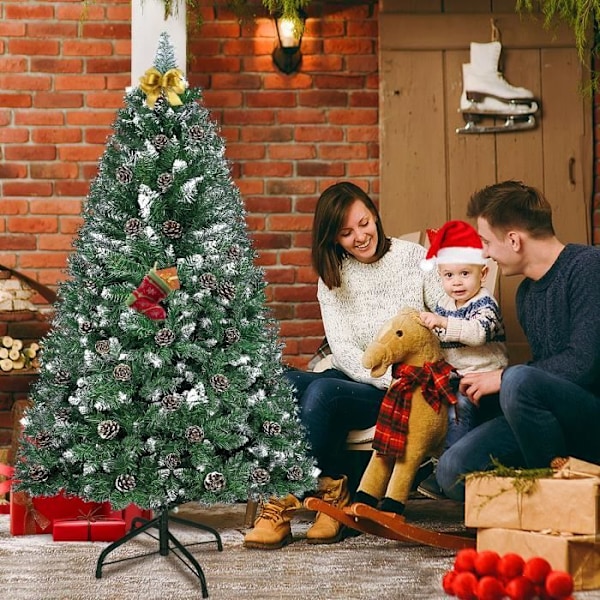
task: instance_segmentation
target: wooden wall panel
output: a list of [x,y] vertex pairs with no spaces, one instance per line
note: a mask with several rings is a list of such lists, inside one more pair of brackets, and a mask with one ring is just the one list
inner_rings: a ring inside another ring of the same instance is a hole
[[381,52],[381,98],[383,118],[380,123],[382,190],[381,208],[382,218],[390,234],[395,235],[416,230],[422,230],[429,224],[439,220],[439,216],[445,214],[446,196],[446,162],[444,132],[444,101],[442,57],[440,53],[426,52],[413,53],[395,52]]
[[586,116],[589,109],[585,98],[578,90],[581,81],[585,79],[584,74],[575,49],[554,50],[550,49],[542,51],[543,122],[543,146],[554,148],[556,152],[545,154],[543,187],[553,207],[554,221],[558,237],[565,242],[591,243],[590,217],[591,213],[591,192],[587,187],[582,173],[590,171],[582,145],[582,140],[586,134]]
[[467,203],[473,191],[487,185],[496,178],[495,135],[465,135],[456,133],[456,128],[464,126],[465,122],[459,110],[462,87],[462,64],[469,61],[469,51],[449,51],[445,53],[446,75],[446,94],[447,106],[446,135],[448,150],[448,166],[447,173],[449,204],[448,218],[465,219]]
[[[400,49],[429,50],[467,49],[471,41],[487,42],[491,40],[490,14],[465,15],[461,14],[387,14],[380,17],[380,44],[382,50]],[[561,24],[549,31],[543,28],[539,19],[531,16],[519,16],[513,13],[494,15],[500,32],[503,46],[509,48],[574,47],[574,33],[566,26]],[[435,31],[440,35],[431,35]]]

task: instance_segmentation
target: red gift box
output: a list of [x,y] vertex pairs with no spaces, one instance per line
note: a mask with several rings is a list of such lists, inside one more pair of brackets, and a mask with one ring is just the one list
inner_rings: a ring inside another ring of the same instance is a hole
[[53,526],[52,532],[54,541],[116,541],[125,535],[126,531],[126,524],[124,520],[104,517],[84,516],[76,519],[55,520]]
[[95,511],[99,514],[104,514],[110,510],[110,503],[87,502],[77,496],[67,496],[63,493],[53,496],[32,497],[23,491],[16,492],[12,491],[10,495],[10,532],[12,536],[23,535],[52,533],[53,520],[76,518],[82,515],[91,514]]
[[119,516],[125,521],[126,525],[126,529],[128,532],[131,528],[133,520],[138,517],[147,521],[153,519],[153,511],[148,509],[143,509],[134,504],[131,504],[121,511],[114,511],[110,516]]

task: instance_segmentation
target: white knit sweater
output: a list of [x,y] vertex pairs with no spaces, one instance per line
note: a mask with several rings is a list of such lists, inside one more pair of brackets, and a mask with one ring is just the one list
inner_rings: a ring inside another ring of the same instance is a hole
[[460,375],[471,372],[484,372],[504,368],[508,363],[508,355],[505,340],[505,331],[499,307],[495,300],[483,286],[478,293],[460,308],[456,308],[456,302],[448,296],[441,298],[434,312],[447,318],[448,322],[447,328],[434,330],[440,340],[445,359],[455,368]]
[[421,245],[406,241],[392,238],[391,248],[379,261],[369,264],[362,263],[351,257],[344,258],[341,271],[341,286],[330,290],[319,278],[317,294],[326,336],[331,348],[333,366],[345,373],[355,381],[370,384],[385,390],[391,382],[391,368],[380,378],[372,378],[369,370],[364,368],[361,363],[363,352],[376,335],[382,325],[404,307],[432,311],[444,293],[436,271],[425,273],[419,268],[419,262],[425,257],[426,251]]

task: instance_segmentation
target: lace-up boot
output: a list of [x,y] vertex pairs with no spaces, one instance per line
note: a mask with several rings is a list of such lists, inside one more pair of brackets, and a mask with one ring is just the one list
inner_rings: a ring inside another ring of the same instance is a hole
[[245,535],[244,542],[244,547],[248,548],[267,549],[278,549],[292,542],[292,537],[290,522],[294,512],[302,506],[298,499],[294,496],[290,494],[282,499],[270,498],[268,502],[262,506],[261,511],[254,524],[254,528]]
[[[339,542],[342,537],[343,531],[343,527],[341,523],[322,512],[318,512],[314,525],[307,532],[307,539],[308,543],[317,544],[327,544]],[[350,496],[347,487],[347,476],[341,478],[336,480],[329,477],[322,477],[319,481],[319,485],[318,496],[323,500],[341,510],[350,503]]]

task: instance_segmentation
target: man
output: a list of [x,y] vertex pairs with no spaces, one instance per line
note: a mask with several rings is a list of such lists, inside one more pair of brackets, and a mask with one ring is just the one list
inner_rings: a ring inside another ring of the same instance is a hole
[[516,181],[507,181],[483,188],[470,198],[467,215],[476,219],[485,255],[495,260],[504,275],[524,275],[516,296],[518,319],[530,345],[532,360],[526,365],[515,365],[502,370],[466,374],[461,381],[460,391],[476,404],[482,396],[499,392],[502,415],[486,422],[471,431],[452,446],[441,456],[437,470],[437,480],[446,495],[456,500],[464,501],[464,475],[470,472],[491,469],[493,458],[507,466],[533,468],[549,467],[554,458],[573,456],[593,462],[600,462],[600,248],[574,244],[564,245],[555,235],[550,204],[539,191]]

